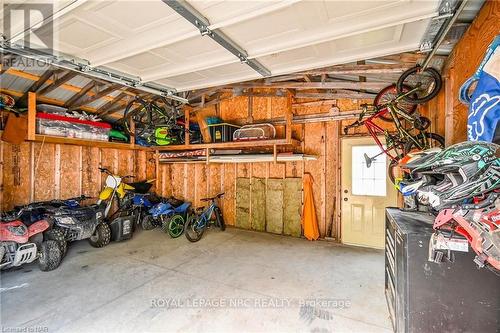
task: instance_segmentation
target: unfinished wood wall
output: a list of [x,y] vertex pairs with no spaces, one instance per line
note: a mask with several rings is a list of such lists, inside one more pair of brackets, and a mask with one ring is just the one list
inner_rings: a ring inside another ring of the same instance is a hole
[[137,179],[154,178],[155,172],[155,163],[152,153],[143,151],[122,150],[102,148],[40,143],[24,143],[20,145],[13,145],[0,140],[0,209],[9,210],[15,205],[25,204],[29,202],[73,197],[81,195],[98,196],[104,176],[98,170],[99,166],[105,167],[121,175],[134,175]]
[[[159,182],[160,194],[167,196],[172,195],[192,201],[195,206],[202,206],[201,198],[223,192],[227,193],[222,202],[223,213],[227,224],[235,225],[235,191],[237,178],[246,178],[281,179],[289,177],[301,177],[306,173],[310,173],[314,179],[314,193],[315,203],[321,237],[329,236],[336,237],[338,228],[337,222],[338,218],[337,202],[339,166],[339,122],[329,122],[327,123],[313,123],[293,125],[292,134],[294,138],[302,140],[302,148],[304,153],[318,155],[318,160],[314,161],[277,163],[203,164],[160,164],[159,171]],[[212,107],[199,112],[200,116],[218,115],[226,121],[240,123],[250,120],[262,120],[283,117],[286,109],[286,98],[274,97],[253,97],[253,101],[249,103],[249,97],[236,97],[229,100],[222,101],[218,107]],[[326,113],[330,111],[331,106],[294,107],[294,114],[309,114]],[[338,105],[342,111],[356,110],[363,101],[345,100],[339,100]],[[285,136],[283,128],[278,127],[277,131],[279,138]]]
[[481,61],[488,46],[500,32],[500,1],[491,1],[486,1],[478,15],[463,37],[457,44],[449,58],[448,64],[444,74],[445,78],[445,89],[442,89],[440,99],[443,99],[446,112],[446,121],[445,123],[447,144],[457,143],[466,140],[467,117],[468,115],[466,106],[460,103],[458,99],[459,90],[461,86],[476,70]]

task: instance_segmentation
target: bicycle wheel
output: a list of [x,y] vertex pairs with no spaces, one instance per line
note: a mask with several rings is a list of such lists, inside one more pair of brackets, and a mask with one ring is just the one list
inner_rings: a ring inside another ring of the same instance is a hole
[[225,231],[226,228],[224,220],[221,212],[219,208],[217,207],[215,210],[217,225],[221,230],[221,231]]
[[[145,100],[136,97],[132,101],[128,103],[123,116],[123,125],[127,133],[132,136],[136,135],[139,136],[150,126],[152,122],[151,115],[151,111],[148,104]],[[131,131],[131,123],[132,119],[134,121],[136,130],[134,134]]]
[[199,219],[197,215],[193,214],[189,216],[184,228],[184,232],[187,239],[191,242],[196,242],[200,240],[206,228],[206,224],[202,226],[199,225]]
[[[374,106],[379,107],[388,103],[398,97],[398,90],[395,84],[388,86],[380,91],[377,95],[374,100]],[[397,101],[397,107],[408,114],[412,114],[416,111],[417,105],[408,102],[403,100]],[[379,116],[380,119],[387,122],[392,122],[394,121],[391,115],[387,113],[388,114]],[[408,86],[404,85],[403,88],[403,93],[409,92],[412,88]]]
[[435,133],[423,132],[414,137],[419,144],[422,148],[418,147],[416,143],[412,140],[408,141],[405,146],[405,155],[413,151],[420,150],[424,150],[432,148],[444,148],[445,144],[445,139],[441,136]]
[[402,98],[408,102],[414,104],[420,104],[428,101],[435,97],[439,92],[442,86],[442,78],[438,71],[433,68],[427,68],[423,71],[418,65],[404,72],[399,78],[397,82],[397,87],[398,93],[403,93],[405,85],[406,86],[418,88],[416,92],[416,96],[406,96]]

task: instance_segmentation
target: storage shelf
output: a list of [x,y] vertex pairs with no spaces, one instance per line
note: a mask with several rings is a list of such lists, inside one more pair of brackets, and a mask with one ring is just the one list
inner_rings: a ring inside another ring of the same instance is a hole
[[59,144],[64,144],[84,146],[89,146],[103,148],[122,149],[131,150],[129,149],[142,150],[147,150],[150,148],[136,145],[132,145],[129,143],[123,143],[102,141],[81,139],[79,138],[72,138],[53,136],[37,134],[35,136],[35,140],[31,141]]
[[161,146],[150,147],[150,149],[160,151],[181,151],[185,150],[208,149],[247,149],[264,147],[283,146],[289,146],[294,147],[300,145],[300,141],[293,139],[288,140],[286,139],[274,139],[270,140],[261,140],[247,141],[231,142],[213,143],[197,144],[183,145]]

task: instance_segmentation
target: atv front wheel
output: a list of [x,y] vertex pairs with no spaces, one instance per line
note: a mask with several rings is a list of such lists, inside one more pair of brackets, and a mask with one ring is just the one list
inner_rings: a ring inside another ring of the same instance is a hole
[[180,214],[176,214],[171,217],[171,218],[164,221],[162,225],[162,228],[164,232],[168,232],[171,237],[174,238],[181,236],[184,231],[184,227],[185,221],[182,215]]
[[60,265],[62,258],[62,254],[59,246],[57,241],[53,240],[48,240],[41,243],[39,254],[38,264],[41,271],[50,271],[56,269]]
[[151,230],[155,228],[155,226],[153,223],[153,216],[151,215],[145,215],[142,221],[142,226],[143,230]]
[[104,247],[105,246],[109,244],[111,239],[111,231],[109,225],[105,223],[101,223],[97,225],[93,235],[89,238],[89,242],[91,246],[98,248]]
[[60,249],[62,257],[66,256],[67,250],[67,242],[65,238],[64,233],[60,230],[56,229],[52,229],[47,231],[44,233],[44,238],[48,240],[51,240],[56,241]]

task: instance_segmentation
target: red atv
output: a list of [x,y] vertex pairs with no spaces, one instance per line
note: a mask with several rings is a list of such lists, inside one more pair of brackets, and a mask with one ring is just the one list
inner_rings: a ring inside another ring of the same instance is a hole
[[60,248],[55,240],[44,240],[43,234],[49,227],[49,223],[43,219],[26,226],[19,218],[22,213],[22,210],[14,214],[6,215],[1,217],[0,228],[0,269],[5,269],[20,266],[24,264],[34,262],[37,258],[40,270],[45,271],[55,270],[59,265],[62,259],[62,254]]

